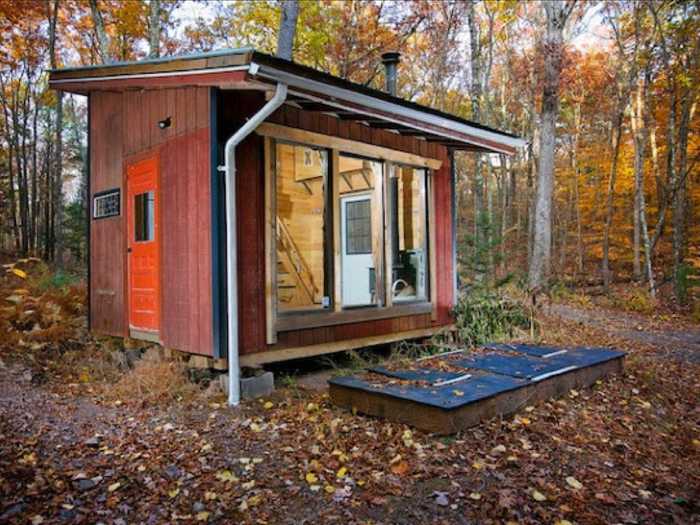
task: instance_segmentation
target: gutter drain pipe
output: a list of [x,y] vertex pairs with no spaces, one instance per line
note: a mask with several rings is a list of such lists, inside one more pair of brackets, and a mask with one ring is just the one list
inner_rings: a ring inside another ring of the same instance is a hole
[[218,166],[218,171],[225,173],[225,199],[227,252],[226,256],[227,284],[228,370],[228,405],[237,406],[240,401],[240,380],[238,328],[237,242],[236,205],[236,183],[235,148],[249,135],[269,116],[285,102],[287,95],[287,84],[278,83],[273,97],[255,114],[228,139],[225,145],[225,162],[223,166]]

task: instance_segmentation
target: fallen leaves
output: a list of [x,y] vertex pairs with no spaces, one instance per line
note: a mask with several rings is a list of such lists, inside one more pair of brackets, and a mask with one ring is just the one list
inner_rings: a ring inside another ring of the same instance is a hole
[[317,476],[312,472],[308,472],[305,477],[306,482],[310,485],[314,485],[318,483],[319,480]]
[[544,494],[539,491],[535,489],[531,493],[532,498],[536,501],[541,502],[545,501],[548,499],[547,498]]
[[583,488],[583,485],[575,478],[571,476],[567,476],[565,480],[567,484],[567,485],[576,490],[579,490]]
[[[9,508],[20,508],[21,523],[39,515],[45,522],[91,522],[99,510],[101,521],[113,523],[123,508],[125,523],[147,522],[152,508],[162,510],[161,521],[274,523],[298,520],[311,512],[321,522],[339,522],[343,513],[352,512],[359,522],[391,522],[398,512],[406,512],[406,522],[518,522],[522,523],[649,522],[673,509],[678,522],[686,522],[693,504],[691,471],[697,471],[700,439],[692,422],[697,405],[697,367],[664,362],[663,366],[630,357],[625,375],[609,378],[574,395],[528,406],[514,417],[491,421],[451,437],[437,437],[383,420],[364,417],[333,407],[324,395],[306,392],[285,395],[284,390],[267,399],[229,411],[222,398],[199,398],[167,409],[158,405],[140,408],[125,389],[118,398],[76,397],[61,390],[61,397],[28,383],[0,425],[0,475],[9,488],[0,495]],[[57,307],[43,305],[41,295],[31,288],[31,272],[25,290],[14,275],[12,287],[0,288],[0,299],[15,296],[15,301],[0,301],[0,319],[7,315],[22,329],[22,353],[50,354],[54,343],[32,338],[33,325],[19,319],[51,323]],[[70,381],[77,383],[84,366],[87,380],[76,393],[98,384],[102,377],[80,360]],[[76,417],[72,410],[95,401],[89,417]],[[67,428],[81,428],[72,441],[64,439]],[[44,413],[67,415],[58,425]],[[594,335],[573,333],[578,340],[595,341]],[[400,501],[417,503],[405,511]]]

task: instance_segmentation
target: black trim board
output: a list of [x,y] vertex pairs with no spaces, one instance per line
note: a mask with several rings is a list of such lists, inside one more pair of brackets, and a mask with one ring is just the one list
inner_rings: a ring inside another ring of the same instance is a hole
[[211,254],[212,334],[212,353],[214,358],[222,358],[225,354],[226,337],[225,308],[225,281],[226,283],[224,252],[225,241],[222,237],[222,231],[226,231],[223,223],[222,204],[223,191],[222,193],[221,175],[218,170],[219,158],[218,117],[218,104],[219,92],[217,88],[210,88],[210,162],[211,174],[210,178],[211,190]]
[[[87,328],[89,332],[92,328],[91,323],[91,241],[92,206],[91,183],[91,95],[87,94],[87,143],[86,166],[85,170],[86,176],[86,220],[87,224],[86,233],[86,253],[87,275]],[[120,212],[121,210],[121,201],[120,203]]]

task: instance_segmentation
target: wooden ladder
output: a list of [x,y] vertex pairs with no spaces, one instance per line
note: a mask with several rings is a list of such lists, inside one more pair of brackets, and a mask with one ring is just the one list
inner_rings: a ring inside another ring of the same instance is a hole
[[[289,289],[293,288],[301,291],[304,297],[309,303],[313,304],[319,291],[313,280],[313,275],[295,243],[287,227],[281,219],[276,221],[276,229],[278,258],[278,289]],[[281,302],[287,302],[291,301],[291,297],[288,297]],[[288,281],[290,276],[293,282]]]

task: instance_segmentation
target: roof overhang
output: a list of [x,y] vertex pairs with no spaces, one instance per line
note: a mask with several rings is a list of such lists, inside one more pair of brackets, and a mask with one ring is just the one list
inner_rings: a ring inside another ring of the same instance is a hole
[[225,52],[140,62],[51,71],[49,83],[51,88],[83,94],[98,90],[149,89],[182,86],[212,86],[224,89],[247,89],[272,90],[278,82],[289,86],[288,102],[308,111],[317,111],[330,114],[340,119],[357,121],[374,128],[384,129],[438,143],[454,149],[498,153],[511,155],[527,143],[519,137],[408,101],[287,61],[247,49]]

